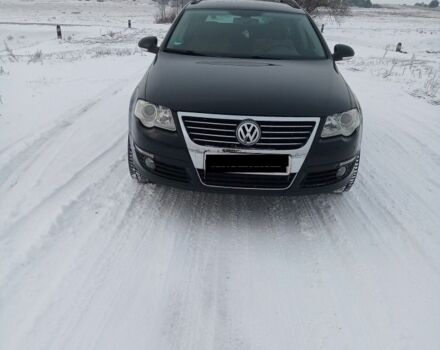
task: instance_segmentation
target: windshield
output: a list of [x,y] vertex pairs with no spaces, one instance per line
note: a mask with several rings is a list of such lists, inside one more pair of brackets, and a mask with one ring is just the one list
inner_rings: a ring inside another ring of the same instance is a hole
[[260,11],[242,10],[194,10],[186,10],[174,30],[166,46],[165,51],[193,55],[216,57],[257,58],[272,59],[318,59],[327,58],[324,49],[314,29],[307,16],[300,14]]

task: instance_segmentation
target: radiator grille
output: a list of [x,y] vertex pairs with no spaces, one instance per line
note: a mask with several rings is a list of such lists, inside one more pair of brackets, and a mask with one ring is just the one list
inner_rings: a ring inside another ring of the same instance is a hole
[[[264,120],[254,120],[261,127],[261,137],[258,143],[251,147],[255,149],[266,149],[289,150],[302,148],[308,141],[315,127],[315,121],[278,121],[268,119]],[[238,142],[236,136],[236,130],[238,126],[243,120],[239,119],[206,118],[200,117],[191,117],[183,116],[182,120],[191,140],[198,145],[231,148],[241,148],[245,147]]]

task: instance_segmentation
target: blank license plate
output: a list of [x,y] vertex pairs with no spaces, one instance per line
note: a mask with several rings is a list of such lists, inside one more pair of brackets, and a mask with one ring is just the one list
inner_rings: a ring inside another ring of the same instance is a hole
[[261,174],[288,174],[289,170],[289,155],[281,155],[277,154],[271,155],[237,154],[228,154],[222,155],[214,154],[216,155],[207,154],[205,160],[205,173],[238,173]]

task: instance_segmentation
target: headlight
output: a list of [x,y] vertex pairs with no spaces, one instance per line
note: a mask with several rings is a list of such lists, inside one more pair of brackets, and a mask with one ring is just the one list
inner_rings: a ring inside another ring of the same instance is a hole
[[173,119],[171,110],[165,107],[153,104],[142,100],[138,100],[135,107],[134,112],[135,117],[137,117],[144,126],[148,128],[156,127],[172,131],[176,131],[176,127]]
[[359,127],[361,122],[360,115],[358,109],[354,109],[338,114],[332,115],[327,117],[321,136],[322,138],[326,138],[341,135],[345,136],[349,136],[353,134],[355,130]]

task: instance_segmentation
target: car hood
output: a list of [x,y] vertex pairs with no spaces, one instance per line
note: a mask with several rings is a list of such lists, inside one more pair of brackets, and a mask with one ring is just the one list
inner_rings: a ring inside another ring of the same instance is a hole
[[148,71],[145,87],[145,96],[148,101],[168,107],[175,111],[258,116],[325,116],[353,108],[354,102],[349,89],[341,75],[335,68],[332,60],[296,60],[292,61],[198,57],[161,52]]

